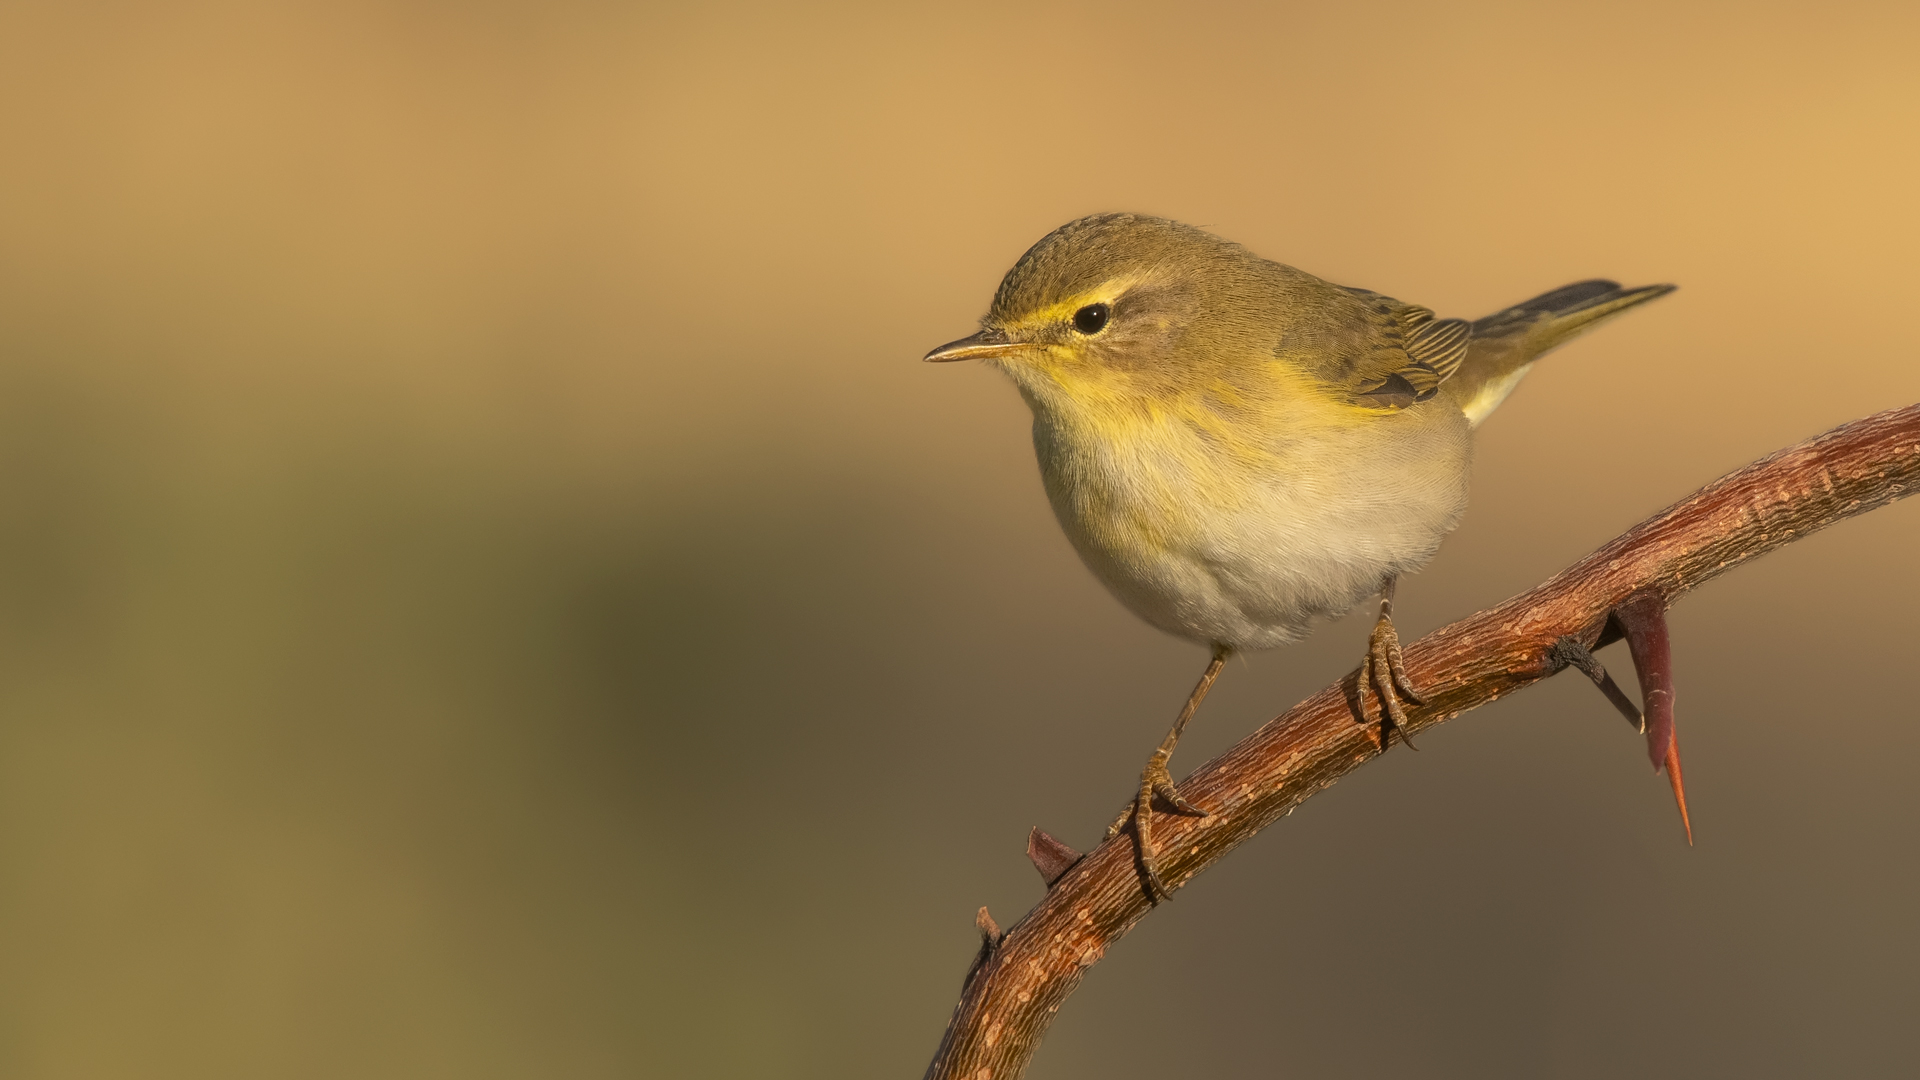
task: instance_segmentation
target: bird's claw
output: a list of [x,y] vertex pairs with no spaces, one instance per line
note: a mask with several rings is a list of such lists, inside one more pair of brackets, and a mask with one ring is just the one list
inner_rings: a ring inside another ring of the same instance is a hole
[[1370,638],[1368,652],[1361,666],[1357,686],[1361,716],[1366,719],[1365,700],[1370,686],[1380,703],[1382,724],[1381,747],[1386,748],[1390,729],[1398,732],[1401,740],[1411,749],[1418,749],[1408,737],[1408,719],[1402,701],[1415,706],[1423,706],[1427,703],[1414,689],[1405,669],[1400,642],[1390,616],[1383,614],[1376,623]]
[[1155,758],[1143,773],[1142,795],[1157,795],[1166,803],[1182,813],[1195,816],[1206,816],[1207,811],[1192,803],[1179,794],[1172,780],[1165,761]]
[[1167,767],[1168,757],[1156,752],[1143,771],[1138,792],[1133,800],[1108,827],[1105,835],[1110,839],[1117,835],[1130,820],[1135,834],[1137,863],[1150,899],[1155,904],[1172,896],[1171,892],[1158,872],[1155,849],[1151,837],[1151,818],[1152,800],[1156,796],[1180,813],[1206,817],[1208,812],[1178,794]]
[[1119,815],[1106,831],[1109,839],[1116,836],[1130,818],[1133,824],[1136,842],[1136,860],[1150,903],[1155,904],[1172,896],[1158,872],[1151,837],[1152,800],[1156,794],[1178,812],[1205,817],[1208,812],[1180,796],[1167,770],[1167,765],[1183,731],[1192,718],[1213,682],[1219,675],[1231,650],[1224,645],[1216,645],[1212,659],[1162,744],[1154,751],[1141,775],[1138,791],[1130,807]]

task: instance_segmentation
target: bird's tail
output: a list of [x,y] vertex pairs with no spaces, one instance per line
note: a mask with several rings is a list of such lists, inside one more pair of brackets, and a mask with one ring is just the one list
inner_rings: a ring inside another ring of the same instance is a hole
[[1475,427],[1504,400],[1537,359],[1558,346],[1633,307],[1673,291],[1677,287],[1668,283],[1626,289],[1614,282],[1595,279],[1567,285],[1474,322],[1468,354],[1457,373],[1447,382]]

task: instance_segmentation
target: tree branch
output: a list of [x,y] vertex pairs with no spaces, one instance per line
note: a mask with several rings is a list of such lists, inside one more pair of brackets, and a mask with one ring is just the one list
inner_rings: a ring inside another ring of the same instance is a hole
[[[1677,597],[1734,566],[1841,520],[1895,502],[1920,482],[1920,404],[1847,424],[1732,473],[1639,525],[1537,588],[1429,634],[1405,650],[1406,665],[1428,703],[1409,712],[1409,729],[1417,733],[1560,671],[1574,655],[1627,635],[1630,621],[1639,641],[1656,632],[1665,658],[1663,612]],[[1005,934],[987,934],[926,1080],[1013,1080],[1022,1075],[1055,1013],[1106,949],[1152,910],[1136,869],[1131,832],[1123,832],[1068,866],[1072,851],[1050,838],[1029,840],[1043,875],[1052,878],[1047,896]],[[1350,702],[1352,674],[1271,721],[1195,772],[1181,786],[1182,795],[1210,811],[1207,817],[1164,815],[1154,821],[1161,875],[1175,891],[1241,843],[1382,750],[1380,724],[1360,722]],[[1650,749],[1657,767],[1665,757],[1679,794],[1677,744],[1672,740],[1671,683],[1663,670],[1650,680],[1665,697],[1648,699]]]

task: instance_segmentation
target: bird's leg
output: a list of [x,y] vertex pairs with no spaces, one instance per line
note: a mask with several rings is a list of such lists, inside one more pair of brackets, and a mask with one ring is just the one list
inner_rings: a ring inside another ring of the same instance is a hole
[[1416,706],[1424,705],[1425,701],[1415,692],[1405,671],[1399,639],[1391,619],[1397,578],[1388,577],[1383,586],[1380,613],[1370,637],[1368,652],[1361,666],[1356,685],[1362,720],[1366,719],[1365,702],[1368,686],[1372,687],[1381,704],[1381,749],[1387,748],[1391,730],[1397,730],[1402,741],[1410,748],[1417,749],[1407,735],[1407,718],[1400,699]]
[[1204,816],[1209,813],[1180,796],[1170,777],[1168,762],[1182,734],[1222,669],[1231,650],[1223,646],[1216,646],[1210,662],[1163,742],[1150,758],[1141,776],[1139,790],[1132,804],[1107,829],[1108,838],[1114,837],[1128,820],[1132,820],[1136,842],[1136,857],[1150,901],[1156,904],[1172,895],[1156,869],[1150,822],[1152,800],[1156,794],[1181,813]]

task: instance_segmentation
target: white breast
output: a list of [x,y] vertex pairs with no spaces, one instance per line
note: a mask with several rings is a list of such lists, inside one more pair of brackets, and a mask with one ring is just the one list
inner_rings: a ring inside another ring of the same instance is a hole
[[1338,617],[1378,590],[1387,577],[1416,570],[1430,559],[1465,509],[1469,450],[1469,424],[1458,408],[1436,401],[1358,425],[1274,434],[1256,454],[1230,452],[1193,426],[1162,416],[1118,440],[1073,416],[1036,409],[1034,439],[1047,492],[1063,528],[1087,565],[1131,610],[1159,629],[1193,640],[1241,649],[1269,648],[1303,637],[1316,617]]

